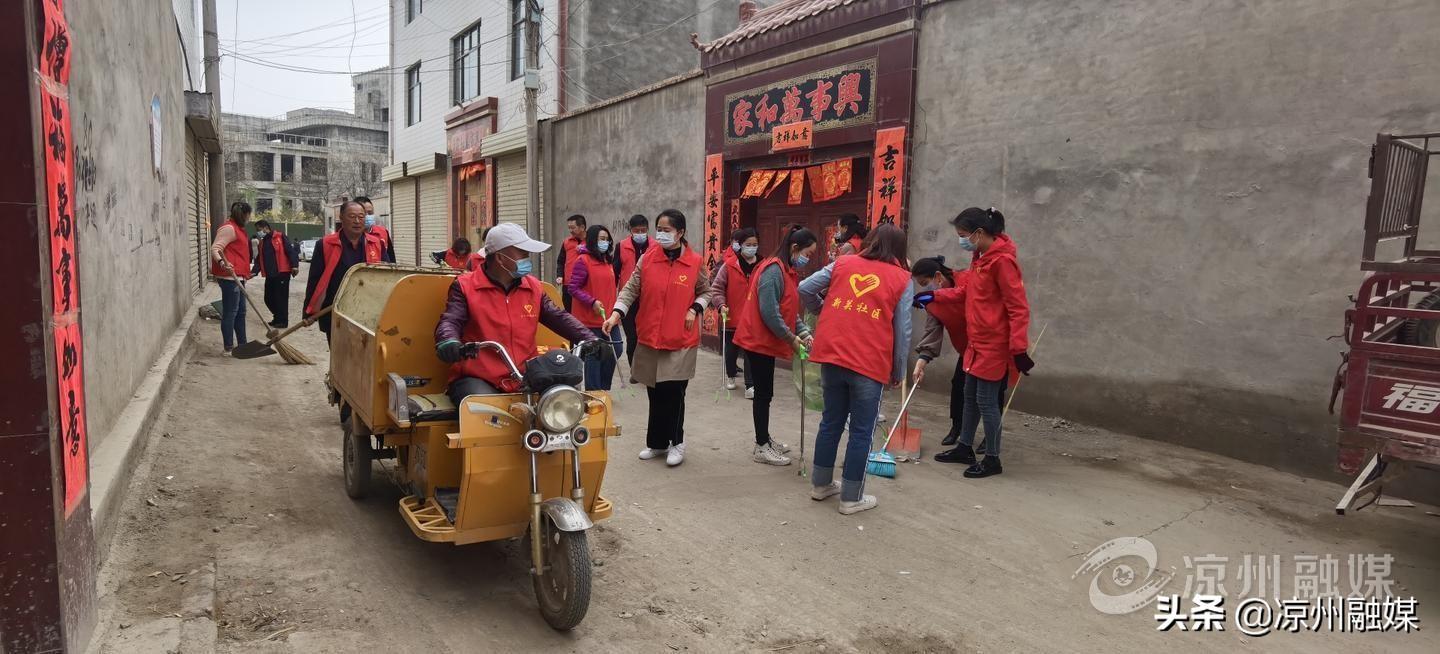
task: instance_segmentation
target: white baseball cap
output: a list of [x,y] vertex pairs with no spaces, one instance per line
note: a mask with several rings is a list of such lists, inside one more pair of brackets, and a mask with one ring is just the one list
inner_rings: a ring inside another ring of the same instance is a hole
[[511,246],[518,247],[526,252],[539,253],[548,250],[551,246],[546,243],[530,238],[524,229],[518,225],[511,223],[502,223],[491,228],[486,235],[484,243],[485,251],[494,253]]

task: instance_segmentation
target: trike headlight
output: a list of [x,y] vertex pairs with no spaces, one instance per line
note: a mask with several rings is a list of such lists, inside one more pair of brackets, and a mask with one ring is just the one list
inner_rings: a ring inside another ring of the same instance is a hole
[[538,403],[536,412],[538,421],[543,428],[552,433],[567,431],[578,425],[585,415],[585,398],[577,389],[564,386],[557,386],[545,391]]

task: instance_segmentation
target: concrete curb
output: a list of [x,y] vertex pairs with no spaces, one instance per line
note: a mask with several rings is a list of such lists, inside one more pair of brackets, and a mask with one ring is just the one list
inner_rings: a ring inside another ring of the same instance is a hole
[[92,521],[99,561],[105,560],[126,489],[131,480],[135,464],[147,444],[149,432],[159,416],[180,369],[194,350],[195,337],[204,321],[197,319],[199,307],[210,302],[212,288],[207,286],[195,299],[127,405],[90,459],[90,484]]
[[190,577],[190,591],[182,600],[181,610],[183,617],[179,632],[179,645],[178,649],[181,654],[214,652],[218,636],[218,627],[215,620],[216,602],[216,564],[212,561],[203,566],[200,571]]

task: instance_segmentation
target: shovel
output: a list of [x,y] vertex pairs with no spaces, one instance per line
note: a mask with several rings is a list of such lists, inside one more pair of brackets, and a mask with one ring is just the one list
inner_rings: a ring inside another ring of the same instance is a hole
[[251,341],[236,347],[231,351],[231,356],[236,359],[253,359],[276,354],[273,346],[281,340],[302,328],[312,325],[321,318],[330,314],[333,309],[333,305],[325,308],[301,322],[273,336],[266,342]]

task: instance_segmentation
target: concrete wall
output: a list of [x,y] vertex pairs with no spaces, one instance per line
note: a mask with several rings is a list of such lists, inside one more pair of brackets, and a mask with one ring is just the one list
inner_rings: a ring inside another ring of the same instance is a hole
[[[97,447],[191,304],[185,212],[187,191],[184,60],[170,0],[134,0],[121,12],[109,3],[73,2],[66,5],[74,39],[70,98],[75,158],[80,292],[84,331],[87,413],[91,450]],[[158,96],[161,104],[162,156],[158,172],[151,159],[151,99]]]
[[572,108],[606,100],[694,69],[699,65],[699,54],[690,43],[690,34],[697,33],[701,41],[710,41],[737,28],[739,0],[638,0],[623,2],[571,2],[572,12],[569,21],[570,38],[559,47],[565,56],[567,105]]
[[[1178,0],[1073,0],[1042,3],[966,0],[934,5],[923,14],[909,207],[918,254],[963,259],[945,220],[967,206],[1001,206],[1017,241],[1035,319],[1031,338],[1048,322],[1035,376],[1026,379],[1015,406],[1140,433],[1292,470],[1316,473],[1332,469],[1335,420],[1325,407],[1342,343],[1325,339],[1340,333],[1347,295],[1356,291],[1369,147],[1377,131],[1440,129],[1440,3],[1427,0],[1284,0],[1204,3]],[[948,381],[948,372],[929,376],[939,386]]]
[[[553,121],[553,141],[544,147],[553,149],[554,173],[551,178],[566,181],[548,188],[547,203],[548,234],[563,234],[563,218],[576,213],[585,214],[591,224],[604,224],[619,232],[632,214],[641,213],[652,218],[665,208],[679,208],[690,222],[692,244],[699,242],[704,155],[703,142],[703,78],[696,77],[619,102]],[[553,265],[553,256],[547,255],[547,265]]]

